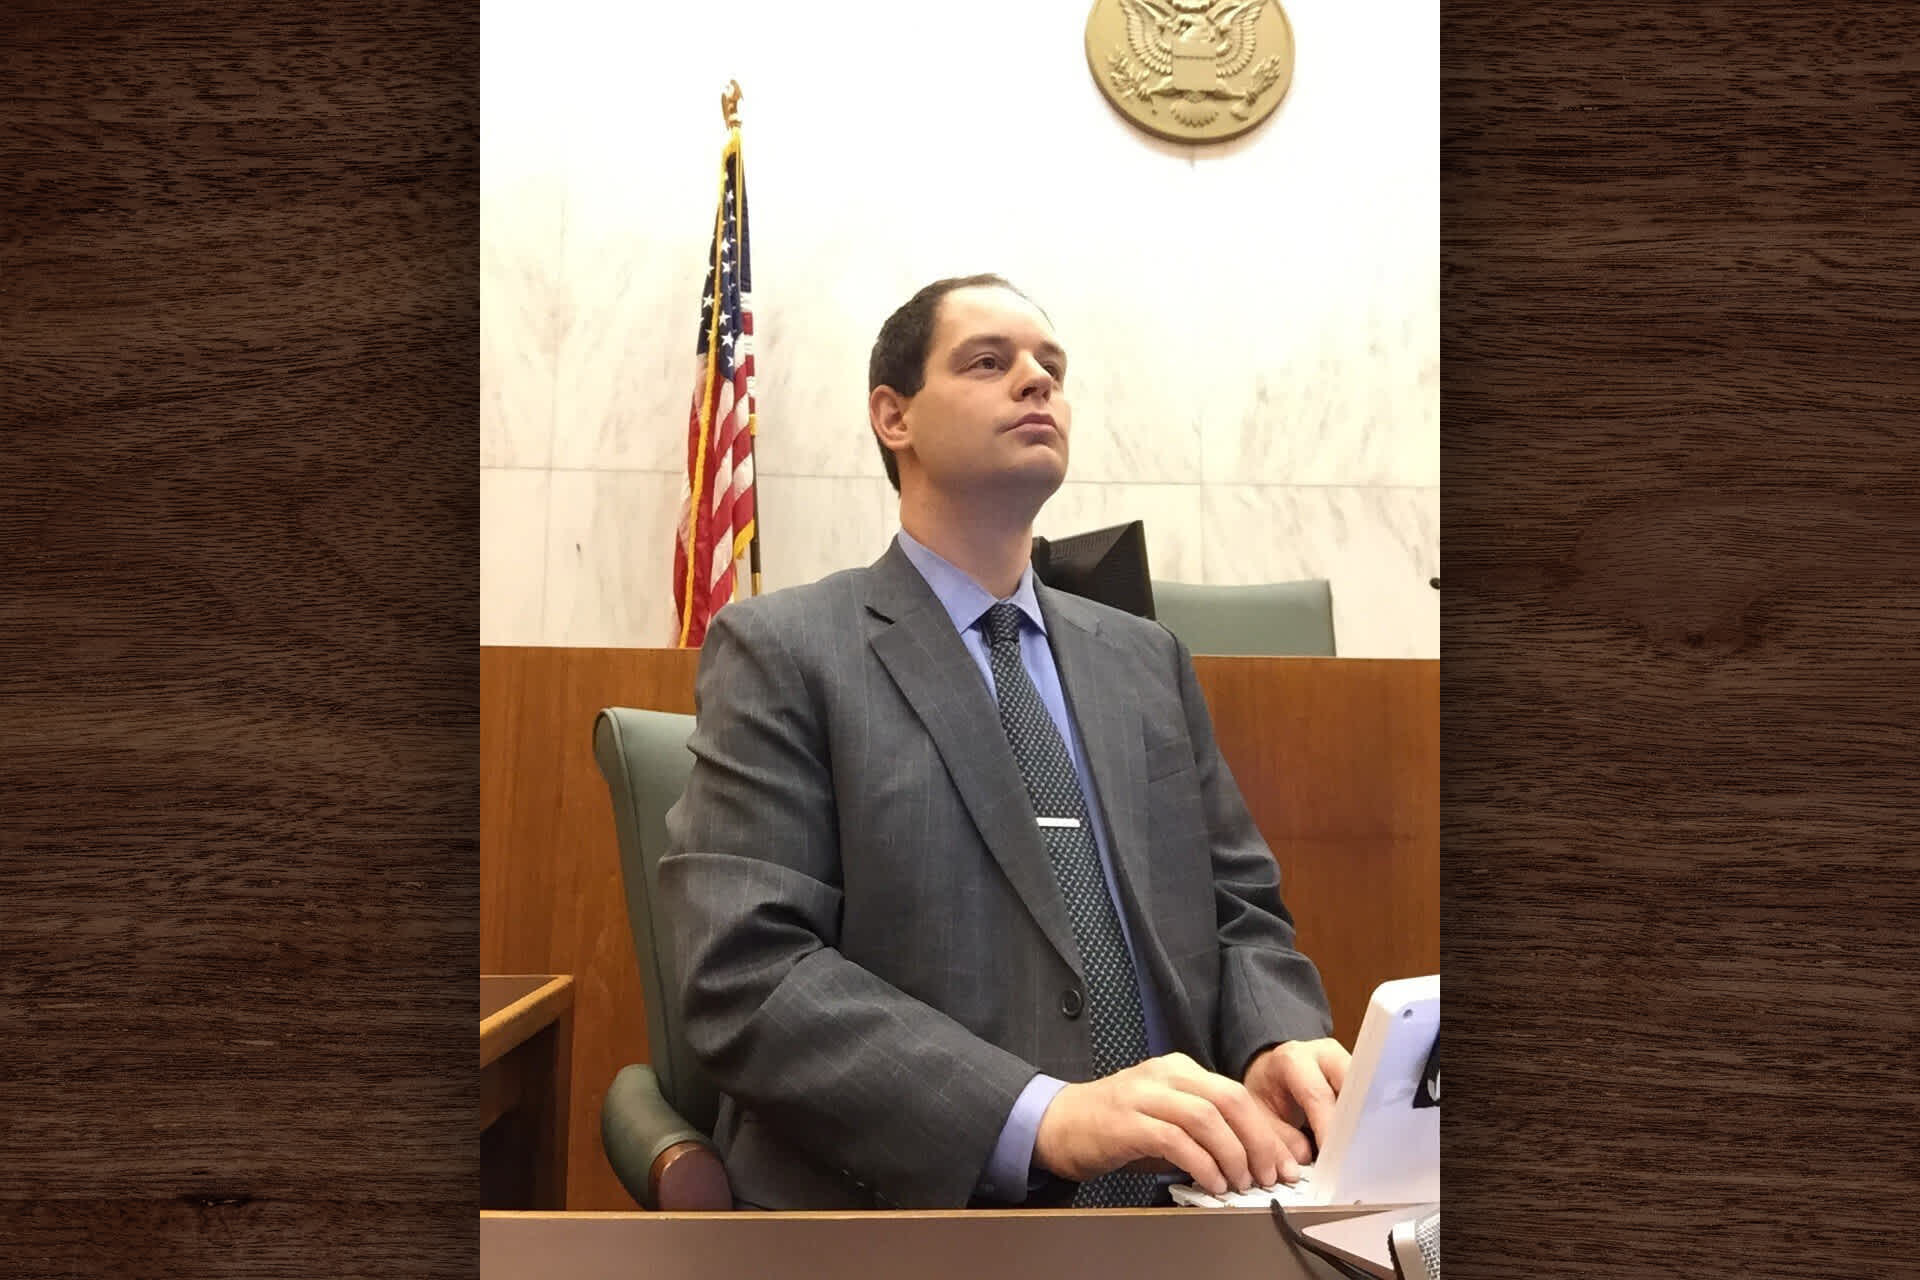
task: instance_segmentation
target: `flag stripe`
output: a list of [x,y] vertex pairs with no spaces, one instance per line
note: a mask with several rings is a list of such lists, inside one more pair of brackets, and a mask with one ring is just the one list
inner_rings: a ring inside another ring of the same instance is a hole
[[676,639],[681,646],[699,646],[714,612],[730,600],[739,581],[735,562],[752,544],[757,530],[752,452],[757,423],[754,407],[753,321],[745,188],[738,130],[734,130],[724,150],[696,355],[697,377],[689,413],[688,470],[674,556]]

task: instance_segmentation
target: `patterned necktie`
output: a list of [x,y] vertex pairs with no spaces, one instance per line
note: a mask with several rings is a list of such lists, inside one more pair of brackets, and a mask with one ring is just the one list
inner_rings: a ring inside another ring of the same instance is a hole
[[[1098,856],[1088,805],[1062,737],[1025,670],[1020,654],[1021,609],[1010,602],[993,604],[984,617],[1000,719],[1025,782],[1054,873],[1063,892],[1086,980],[1094,1071],[1103,1077],[1142,1061],[1147,1053],[1145,1022],[1133,966]],[[1147,1205],[1155,1198],[1156,1184],[1151,1174],[1117,1171],[1080,1184],[1072,1202],[1078,1207],[1119,1207]]]

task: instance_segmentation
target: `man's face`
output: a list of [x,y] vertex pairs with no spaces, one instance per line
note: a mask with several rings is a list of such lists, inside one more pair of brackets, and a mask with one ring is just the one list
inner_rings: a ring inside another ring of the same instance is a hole
[[958,289],[941,299],[921,390],[906,405],[902,419],[919,469],[927,483],[950,493],[1028,489],[1042,501],[1059,487],[1066,475],[1071,412],[1063,387],[1067,359],[1041,311],[1016,293],[995,286]]

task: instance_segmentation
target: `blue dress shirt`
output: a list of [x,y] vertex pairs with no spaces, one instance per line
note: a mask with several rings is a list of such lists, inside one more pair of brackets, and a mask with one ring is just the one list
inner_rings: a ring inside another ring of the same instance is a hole
[[[1156,994],[1144,976],[1144,966],[1116,888],[1113,859],[1103,813],[1061,685],[1029,565],[1009,599],[1026,617],[1020,635],[1021,661],[1065,743],[1090,811],[1098,854],[1134,968],[1145,1021],[1149,1057],[1163,1055],[1171,1047]],[[1066,1082],[1037,1073],[1016,1101],[975,1190],[982,1197],[1013,1204],[1024,1201],[1031,1186],[1032,1156],[1041,1117]],[[989,696],[995,696],[989,645],[981,619],[997,599],[962,571],[902,530],[897,542],[944,607],[985,682]]]

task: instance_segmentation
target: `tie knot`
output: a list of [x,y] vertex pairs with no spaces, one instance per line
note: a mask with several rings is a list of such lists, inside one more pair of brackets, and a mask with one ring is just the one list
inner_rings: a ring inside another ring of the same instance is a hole
[[1020,631],[1023,614],[1018,606],[1010,602],[999,602],[990,607],[984,616],[985,630],[991,647],[997,648],[1010,643],[1017,643]]

